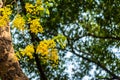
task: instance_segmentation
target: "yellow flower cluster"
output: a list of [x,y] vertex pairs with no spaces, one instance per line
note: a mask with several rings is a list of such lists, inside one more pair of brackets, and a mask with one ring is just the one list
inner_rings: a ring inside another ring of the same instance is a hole
[[36,0],[36,5],[42,5],[42,1],[40,0]]
[[[58,56],[57,52],[58,53],[56,48],[55,50],[56,44],[54,40],[43,40],[43,42],[42,40],[38,46],[37,45],[36,53],[41,54],[41,56],[45,57],[45,59],[46,57],[48,61],[49,60],[55,63],[56,65],[58,62]],[[46,62],[47,62],[47,61],[46,60]]]
[[19,30],[24,30],[25,25],[25,21],[23,17],[19,14],[18,13],[13,21],[13,26],[17,28]]
[[9,21],[9,16],[11,15],[12,11],[10,8],[10,6],[7,6],[3,8],[0,8],[0,27],[7,26]]
[[26,3],[25,7],[27,12],[32,13],[34,6],[32,4],[28,3]]
[[40,21],[39,19],[34,19],[30,21],[30,31],[33,33],[37,34],[38,32],[42,33],[43,31],[42,25],[41,27],[39,20]]
[[54,64],[58,64],[58,60],[59,58],[57,52],[58,54],[58,50],[56,49],[52,49],[50,52],[50,54],[49,59],[54,62],[56,63]]
[[33,59],[33,53],[39,54],[41,59],[44,64],[49,63],[47,62],[52,62],[52,65],[54,65],[53,67],[57,66],[55,65],[57,64],[58,64],[59,57],[58,54],[58,50],[56,48],[56,44],[54,40],[43,40],[43,42],[42,40],[36,48],[36,53],[34,47],[32,44],[27,45],[25,48],[26,49],[20,49],[18,53],[17,51],[16,54],[19,59],[23,56],[27,56],[31,59]]
[[29,57],[31,60],[33,58],[34,48],[35,47],[31,44],[27,45],[25,49],[20,49],[20,53],[22,56],[26,56],[25,55]]
[[42,41],[41,41],[39,45],[37,47],[36,51],[37,53],[41,53],[42,56],[47,55],[49,54],[49,50],[55,48],[56,44],[55,44],[54,40],[44,40]]
[[26,2],[25,7],[27,14],[28,15],[26,15],[28,19],[28,23],[30,23],[30,29],[28,29],[32,32],[30,33],[35,33],[36,34],[40,32],[41,34],[43,32],[43,28],[40,23],[40,18],[39,20],[38,15],[40,15],[40,12],[44,10],[44,8],[42,6],[42,1],[40,0],[36,0],[36,3],[35,4],[27,3]]
[[31,15],[36,15],[37,13],[37,15],[41,13],[39,12],[44,10],[44,9],[41,4],[42,4],[41,0],[37,0],[35,5],[28,3],[27,2],[25,6],[27,13],[33,14]]

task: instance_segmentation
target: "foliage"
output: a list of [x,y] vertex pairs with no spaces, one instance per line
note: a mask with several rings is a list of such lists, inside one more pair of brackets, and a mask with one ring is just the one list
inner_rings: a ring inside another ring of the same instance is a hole
[[[119,51],[115,52],[114,50],[119,49],[120,43],[120,31],[120,21],[119,23],[120,15],[119,17],[120,11],[119,12],[120,6],[119,7],[120,1],[118,0],[80,0],[82,1],[74,0],[42,0],[44,1],[38,0],[16,0],[16,2],[10,2],[10,1],[5,5],[10,4],[10,3],[14,5],[11,7],[13,13],[10,17],[12,23],[11,27],[12,31],[14,47],[16,52],[16,55],[20,58],[19,62],[20,61],[22,68],[27,72],[25,73],[29,75],[33,73],[35,74],[34,76],[30,76],[31,79],[40,75],[41,80],[43,76],[41,76],[42,72],[40,70],[41,68],[46,77],[51,80],[65,80],[69,79],[74,80],[85,78],[83,77],[88,76],[91,80],[96,79],[106,79],[111,80],[116,79],[120,80],[120,74],[119,76],[120,70],[120,61],[119,54],[118,56]],[[10,21],[9,20],[4,13],[5,11],[5,6],[4,8],[0,8],[0,12],[3,12],[1,18],[0,22],[0,26],[2,25],[6,25],[4,20]],[[65,71],[70,67],[70,63],[72,67],[73,66],[71,69],[72,72],[70,74]],[[11,10],[9,8],[7,11],[8,13],[7,17],[11,14]],[[69,57],[65,57],[70,53],[73,54]],[[93,71],[93,74],[90,73]],[[1,21],[3,22],[5,23],[1,23]],[[40,65],[37,64],[40,63]]]

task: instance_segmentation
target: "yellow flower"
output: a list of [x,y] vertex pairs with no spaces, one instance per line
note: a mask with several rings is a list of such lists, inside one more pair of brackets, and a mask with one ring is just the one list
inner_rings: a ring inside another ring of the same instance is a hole
[[43,56],[48,54],[49,53],[48,50],[48,45],[44,42],[46,41],[41,41],[39,45],[37,46],[36,53],[39,53]]
[[56,44],[54,40],[48,40],[48,44],[49,46],[47,47],[51,48],[55,48],[56,46]]
[[21,55],[24,56],[26,55],[27,56],[31,59],[33,58],[34,48],[35,47],[31,44],[28,45],[24,48],[26,49],[21,49],[19,50]]
[[26,55],[29,56],[30,59],[34,58],[33,57],[32,53],[28,52],[27,51]]
[[33,19],[35,20],[31,20],[30,23],[30,31],[33,33],[37,34],[38,32],[42,33],[43,32],[43,28],[42,27],[40,24],[39,19]]
[[29,46],[28,44],[24,50],[25,53],[31,52],[29,53],[34,53],[34,47],[31,43]]
[[[41,6],[42,3],[37,1],[35,5],[36,6],[32,5],[34,4],[26,3],[25,7],[27,12],[29,13],[38,12],[39,10],[43,10],[43,8]],[[39,8],[41,9],[38,9]]]
[[46,62],[51,61],[55,63],[53,64],[58,64],[58,59],[59,59],[58,55],[58,51],[59,50],[55,49],[56,45],[55,41],[51,39],[52,40],[45,40],[41,41],[37,47],[36,52],[37,53],[41,54],[42,56],[45,60],[42,61]]
[[7,25],[9,19],[5,17],[7,16],[0,16],[0,27],[8,26]]
[[12,11],[9,5],[5,6],[7,7],[4,7],[3,15],[9,15],[7,16],[11,15]]
[[57,61],[58,59],[59,58],[57,53],[58,53],[57,49],[52,49],[51,52],[50,56],[50,60],[54,62],[56,64],[59,62]]
[[0,27],[7,26],[9,21],[9,16],[11,15],[12,11],[9,6],[7,6],[3,8],[0,8],[0,14],[1,12],[0,19]]
[[44,54],[46,52],[50,52],[48,51],[52,49],[55,48],[56,44],[54,41],[55,40],[44,40],[42,41],[41,41],[37,47],[36,52],[39,53]]
[[19,14],[18,13],[13,21],[13,23],[14,27],[15,27],[19,30],[24,30],[25,28],[24,29],[25,25],[25,21],[23,17]]
[[42,11],[45,9],[42,7],[42,3],[41,0],[37,0],[35,5],[28,3],[25,4],[25,7],[27,14],[37,15],[35,14],[39,15],[41,10]]
[[27,12],[30,13],[32,13],[34,8],[34,6],[32,4],[28,3],[26,3],[25,7]]
[[36,0],[36,4],[38,5],[41,5],[42,3],[42,1],[40,0]]

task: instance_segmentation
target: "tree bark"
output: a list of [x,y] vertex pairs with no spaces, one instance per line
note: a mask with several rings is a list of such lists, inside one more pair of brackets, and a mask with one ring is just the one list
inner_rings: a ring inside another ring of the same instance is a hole
[[28,79],[22,71],[20,67],[19,63],[14,53],[14,49],[13,49],[11,36],[10,31],[10,26],[5,26],[7,27],[0,27],[0,78],[3,80],[28,80]]

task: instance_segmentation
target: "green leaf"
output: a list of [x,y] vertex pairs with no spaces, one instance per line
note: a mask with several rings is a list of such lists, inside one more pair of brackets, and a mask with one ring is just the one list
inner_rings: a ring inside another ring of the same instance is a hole
[[50,15],[49,9],[46,9],[46,14]]
[[63,50],[66,46],[67,40],[65,36],[61,34],[58,34],[58,35],[53,38],[53,39],[57,41],[62,48]]

